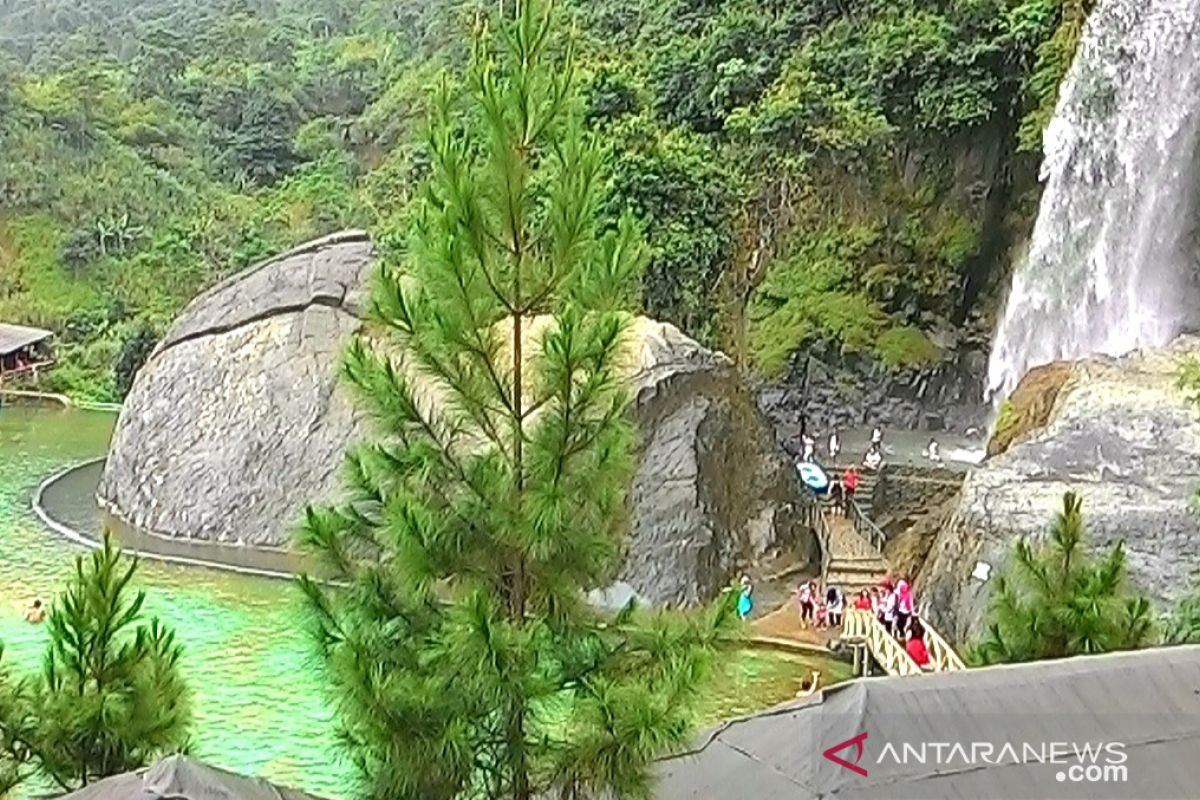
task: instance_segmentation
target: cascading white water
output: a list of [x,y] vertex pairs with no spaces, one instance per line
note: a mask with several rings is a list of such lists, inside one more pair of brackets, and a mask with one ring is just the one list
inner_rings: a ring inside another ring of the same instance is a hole
[[1200,0],[1101,0],[1089,18],[1076,58],[1064,83],[1055,116],[1045,132],[1042,177],[1045,186],[1028,256],[1016,271],[989,361],[988,394],[995,401],[1008,395],[1029,368],[1055,360],[1097,353],[1120,354],[1139,347],[1165,344],[1189,322],[1187,294],[1193,256],[1188,245],[1194,226],[1193,186],[1200,178],[1194,169],[1200,113]]

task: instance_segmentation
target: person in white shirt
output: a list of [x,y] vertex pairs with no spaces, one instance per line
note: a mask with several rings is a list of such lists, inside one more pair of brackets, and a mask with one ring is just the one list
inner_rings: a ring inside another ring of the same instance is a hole
[[800,585],[797,591],[797,600],[800,610],[800,622],[802,628],[807,628],[809,623],[814,622],[815,588],[812,582],[808,581]]
[[839,627],[842,625],[845,600],[843,593],[836,587],[829,587],[826,598],[827,618],[830,627]]
[[882,606],[881,613],[885,629],[890,633],[894,633],[896,628],[897,614],[897,593],[890,584],[885,588],[885,592],[882,598]]
[[829,458],[831,463],[835,462],[841,450],[840,438],[836,430],[830,434],[828,442],[828,448]]
[[940,455],[940,449],[939,445],[935,439],[931,438],[927,447],[926,452],[928,459],[936,463],[941,463],[942,459]]
[[814,460],[815,452],[815,441],[812,437],[805,435],[802,440],[803,444],[803,451],[802,460],[806,462],[811,462]]
[[880,446],[882,443],[883,433],[880,427],[876,426],[873,429],[871,436],[871,444],[875,446]]
[[865,455],[863,463],[866,468],[873,471],[877,470],[881,467],[883,459],[881,451],[878,447],[872,446]]

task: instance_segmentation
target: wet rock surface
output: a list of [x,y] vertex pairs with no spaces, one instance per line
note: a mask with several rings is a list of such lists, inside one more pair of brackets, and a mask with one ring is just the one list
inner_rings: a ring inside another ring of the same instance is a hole
[[988,412],[982,401],[984,377],[986,373],[986,350],[973,347],[948,356],[946,360],[928,368],[890,371],[867,359],[801,356],[791,374],[781,382],[760,386],[756,393],[760,407],[777,429],[779,440],[792,445],[800,440],[802,424],[819,433],[839,429],[879,426],[889,429],[963,432],[984,426]]
[[[207,291],[186,309],[139,373],[121,415],[98,492],[101,505],[135,527],[164,537],[261,547],[286,547],[305,503],[339,496],[341,458],[350,444],[371,437],[371,425],[335,378],[345,344],[362,328],[362,311],[376,254],[364,233],[348,232],[314,242],[240,274]],[[641,437],[640,461],[631,491],[631,527],[618,586],[655,603],[685,604],[709,598],[742,573],[765,561],[799,567],[820,562],[815,537],[801,522],[801,509],[809,500],[754,401],[725,356],[707,350],[671,326],[640,318],[630,334],[630,379]]]
[[[1192,574],[1200,564],[1200,520],[1193,503],[1200,484],[1200,421],[1177,383],[1181,362],[1200,355],[1200,339],[1185,336],[1166,348],[1139,352],[1120,358],[1093,357],[1071,364],[1042,427],[1030,429],[966,477],[960,502],[948,525],[939,534],[918,580],[938,630],[960,641],[980,633],[990,582],[1008,557],[1014,537],[1023,534],[1042,536],[1068,489],[1081,495],[1090,546],[1101,549],[1124,539],[1131,583],[1165,608],[1191,585]],[[988,582],[972,576],[979,561],[992,568]]]

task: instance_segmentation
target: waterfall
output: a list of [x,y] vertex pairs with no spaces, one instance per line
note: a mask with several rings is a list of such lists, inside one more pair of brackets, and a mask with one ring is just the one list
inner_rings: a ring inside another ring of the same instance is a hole
[[995,401],[1008,395],[1031,366],[1098,353],[1117,355],[1139,347],[1167,344],[1186,325],[1192,260],[1189,244],[1193,228],[1193,186],[1200,177],[1193,169],[1200,115],[1200,0],[1101,0],[1089,17],[1076,57],[1062,87],[1056,112],[1044,135],[1043,194],[1028,254],[1016,271],[990,357],[987,394]]

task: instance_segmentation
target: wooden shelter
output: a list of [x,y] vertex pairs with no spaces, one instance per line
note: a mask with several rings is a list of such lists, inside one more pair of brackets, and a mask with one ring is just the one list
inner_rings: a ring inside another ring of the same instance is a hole
[[50,331],[11,324],[0,323],[0,385],[12,378],[28,375],[35,379],[40,371],[53,365],[53,359],[49,345],[52,335]]

